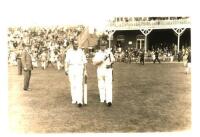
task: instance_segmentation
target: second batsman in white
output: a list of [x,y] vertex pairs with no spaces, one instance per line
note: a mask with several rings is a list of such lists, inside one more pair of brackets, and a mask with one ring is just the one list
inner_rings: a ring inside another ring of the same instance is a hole
[[71,91],[72,100],[72,104],[76,104],[77,103],[80,108],[83,104],[83,79],[85,74],[86,76],[86,64],[87,62],[85,54],[82,49],[78,48],[78,44],[77,40],[72,40],[72,48],[68,49],[66,53],[65,66],[65,73],[68,74],[70,83]]
[[97,71],[98,85],[100,97],[100,102],[106,102],[108,106],[111,106],[112,104],[112,70],[112,64],[113,64],[115,60],[113,55],[110,49],[106,49],[106,46],[108,46],[108,42],[105,40],[103,40],[100,45],[100,49],[95,55],[93,59],[93,64],[96,65],[97,65]]

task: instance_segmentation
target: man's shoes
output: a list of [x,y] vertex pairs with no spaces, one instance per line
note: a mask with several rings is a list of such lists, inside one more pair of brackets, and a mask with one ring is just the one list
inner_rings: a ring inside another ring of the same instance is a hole
[[28,89],[24,89],[24,91],[31,91],[31,89],[29,87]]
[[113,104],[110,102],[108,102],[107,105],[109,107]]
[[102,100],[99,102],[103,103],[106,103],[106,100]]
[[72,104],[76,104],[78,102],[76,101],[72,101]]
[[78,107],[82,107],[82,104],[80,103],[79,102]]

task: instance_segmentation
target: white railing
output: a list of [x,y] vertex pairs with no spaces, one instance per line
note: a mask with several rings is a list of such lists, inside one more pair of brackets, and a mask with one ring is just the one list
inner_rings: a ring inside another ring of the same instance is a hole
[[166,28],[180,26],[180,27],[183,26],[190,26],[191,22],[190,24],[190,19],[180,19],[176,20],[159,20],[143,21],[130,21],[126,22],[122,21],[110,21],[107,26],[107,28],[114,29],[129,29],[146,28]]

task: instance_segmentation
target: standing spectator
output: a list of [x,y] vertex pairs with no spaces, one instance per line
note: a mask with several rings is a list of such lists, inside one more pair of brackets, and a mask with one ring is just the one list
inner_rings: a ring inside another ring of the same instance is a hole
[[49,51],[48,54],[48,60],[47,67],[48,67],[50,63],[51,65],[51,66],[55,67],[55,65],[54,65],[56,61],[55,58],[56,60],[55,56],[55,52],[53,51]]
[[136,53],[135,55],[136,57],[136,63],[140,63],[140,54],[139,50],[136,50],[135,54]]
[[140,63],[144,65],[144,50],[141,50],[140,53]]
[[86,75],[86,64],[87,62],[86,57],[82,49],[78,48],[78,43],[76,39],[71,41],[73,46],[72,48],[68,49],[67,53],[66,51],[65,68],[65,74],[68,75],[69,75],[69,79],[71,88],[72,104],[73,104],[77,103],[79,107],[81,107],[83,103],[83,75]]
[[62,60],[61,53],[59,52],[58,51],[55,55],[56,60],[55,58],[56,62],[58,71],[59,70],[63,67],[62,62],[61,64]]
[[15,51],[16,50],[14,50],[10,52],[10,63],[13,65],[17,65],[17,60],[16,59],[17,55]]
[[183,56],[183,62],[185,68],[187,65],[187,58],[188,56],[186,52]]
[[124,56],[124,62],[126,63],[130,63],[129,58],[129,53],[127,49],[126,49],[124,53],[125,53]]
[[155,52],[153,51],[151,53],[152,59],[154,62],[155,58]]
[[16,59],[17,57],[17,63],[18,71],[18,75],[22,75],[22,63],[21,59],[22,57],[22,53],[23,49],[19,48],[17,54]]
[[106,50],[106,46],[108,46],[108,42],[104,40],[103,39],[100,48],[101,48],[95,55],[93,59],[93,64],[98,66],[97,71],[98,85],[100,97],[100,102],[106,102],[108,106],[111,106],[112,104],[112,64],[115,62],[114,57],[111,51],[110,50]]
[[179,51],[178,56],[178,62],[182,61],[182,53],[183,52]]
[[47,64],[48,60],[47,59],[47,54],[44,50],[40,56],[41,61],[41,65],[42,69],[44,69],[45,71]]
[[189,51],[187,59],[187,63],[186,74],[191,73],[191,51]]
[[163,61],[166,61],[166,58],[167,56],[165,51],[163,54]]
[[155,52],[155,58],[153,62],[154,64],[156,61],[156,60],[160,63],[159,57],[159,53],[157,49]]
[[31,55],[30,45],[25,45],[25,46],[24,50],[22,54],[22,58],[21,61],[22,59],[22,64],[24,71],[24,90],[26,91],[30,91],[31,89],[29,88],[29,84],[31,76],[31,72],[33,69],[31,57],[30,53]]

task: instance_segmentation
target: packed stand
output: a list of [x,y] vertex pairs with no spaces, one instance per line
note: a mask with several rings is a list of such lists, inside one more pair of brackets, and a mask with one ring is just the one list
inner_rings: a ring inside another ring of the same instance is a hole
[[49,65],[53,65],[56,69],[61,70],[64,66],[64,59],[66,50],[69,48],[71,39],[78,36],[85,28],[82,24],[77,26],[59,27],[37,27],[23,28],[19,27],[13,28],[9,28],[8,33],[8,63],[11,65],[17,65],[17,59],[20,58],[20,55],[23,49],[25,44],[31,45],[31,51],[32,62],[34,67],[41,67],[42,69],[46,69]]
[[131,47],[125,48],[119,47],[115,47],[113,50],[115,58],[117,62],[122,62],[129,63],[134,62],[138,63],[149,62],[154,62],[154,61],[156,58],[156,53],[157,55],[159,60],[163,62],[184,62],[185,65],[186,63],[187,58],[190,48],[191,47],[183,48],[177,54],[177,50],[175,50],[171,48],[166,47],[164,48],[160,48],[158,47],[154,49],[153,47],[151,50],[147,50],[146,54],[144,51],[144,49],[138,49]]

